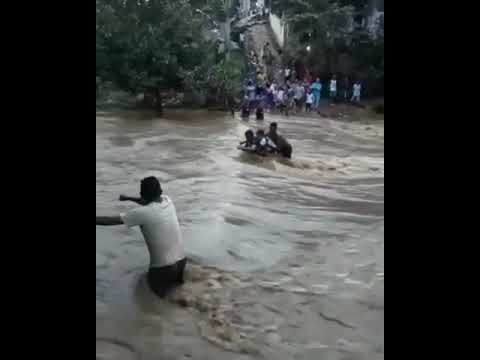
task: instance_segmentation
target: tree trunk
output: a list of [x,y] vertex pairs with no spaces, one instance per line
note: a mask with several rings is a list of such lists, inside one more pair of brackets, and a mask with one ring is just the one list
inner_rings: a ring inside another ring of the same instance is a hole
[[155,92],[155,108],[157,112],[159,115],[163,115],[163,109],[162,98],[160,90],[158,87],[156,87]]
[[144,108],[147,108],[151,106],[150,95],[148,89],[145,89],[143,92],[143,96],[142,103]]

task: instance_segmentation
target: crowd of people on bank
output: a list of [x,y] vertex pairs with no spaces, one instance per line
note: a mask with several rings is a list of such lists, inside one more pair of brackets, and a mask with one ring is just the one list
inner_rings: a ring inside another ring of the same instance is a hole
[[[263,72],[258,71],[255,79],[248,80],[244,90],[244,100],[242,104],[242,117],[249,117],[251,112],[254,111],[259,114],[258,120],[263,120],[263,114],[264,110],[271,112],[277,111],[283,114],[304,112],[319,111],[321,104],[322,94],[327,94],[327,98],[333,102],[343,101],[360,104],[362,87],[361,83],[357,81],[350,85],[349,80],[345,79],[339,91],[338,81],[335,74],[325,86],[319,78],[312,82],[297,79],[292,80],[286,74],[286,79],[283,85],[278,84],[275,79],[270,83]],[[327,89],[323,88],[327,85]]]
[[247,54],[247,60],[250,73],[244,86],[244,97],[241,106],[241,117],[248,118],[254,111],[258,120],[263,120],[264,111],[272,112],[276,111],[286,115],[293,113],[320,111],[322,96],[326,97],[331,102],[360,103],[362,90],[362,84],[357,80],[353,82],[346,75],[340,83],[334,73],[326,83],[318,77],[310,82],[306,76],[303,80],[290,67],[286,67],[276,74],[273,74],[272,67],[268,65],[272,55],[270,44],[266,42],[262,49],[262,53],[260,59],[253,49]]

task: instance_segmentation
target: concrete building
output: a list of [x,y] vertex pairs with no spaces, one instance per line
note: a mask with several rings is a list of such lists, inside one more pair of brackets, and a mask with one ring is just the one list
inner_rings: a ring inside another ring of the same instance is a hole
[[252,14],[255,10],[265,8],[266,4],[265,0],[239,0],[239,9],[240,17],[243,18],[252,15]]
[[240,5],[240,16],[241,18],[249,16],[252,6],[252,2],[256,1],[255,0],[251,1],[252,0],[241,0],[239,1]]
[[371,0],[369,7],[367,16],[366,21],[366,27],[372,34],[376,32],[381,21],[383,21],[384,15],[384,0]]
[[256,0],[256,4],[257,8],[261,8],[265,7],[265,0]]
[[276,41],[279,47],[283,49],[286,43],[287,38],[288,34],[288,24],[285,20],[283,15],[279,16],[270,11],[269,18],[269,22]]
[[370,0],[366,8],[359,14],[357,14],[355,27],[362,29],[367,29],[371,34],[375,34],[378,27],[381,20],[382,22],[384,15],[384,0]]
[[[384,16],[384,0],[370,0],[368,6],[355,15],[349,26],[350,31],[355,31],[355,29],[366,29],[374,36],[378,27]],[[280,48],[284,48],[288,40],[289,28],[288,23],[283,15],[284,14],[276,14],[275,9],[271,9],[269,16],[269,23],[276,41]],[[262,0],[263,4],[268,7],[270,3],[269,1]],[[241,0],[241,2],[246,1],[250,2],[250,0]]]

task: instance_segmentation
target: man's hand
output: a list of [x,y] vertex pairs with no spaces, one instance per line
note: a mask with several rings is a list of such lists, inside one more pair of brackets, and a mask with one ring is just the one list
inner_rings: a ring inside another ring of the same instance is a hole
[[120,195],[119,197],[119,201],[127,201],[129,200],[127,196],[123,195]]

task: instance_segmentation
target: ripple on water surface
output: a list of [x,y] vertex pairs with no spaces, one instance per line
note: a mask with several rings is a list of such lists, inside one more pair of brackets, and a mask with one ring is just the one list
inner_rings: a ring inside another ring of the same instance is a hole
[[[361,124],[344,124],[322,118],[283,117],[267,114],[264,124],[243,123],[222,115],[195,112],[171,119],[102,118],[97,115],[97,210],[99,214],[126,211],[135,205],[116,202],[120,194],[137,194],[139,181],[143,176],[158,175],[165,191],[175,202],[189,258],[197,259],[199,266],[188,265],[187,276],[205,276],[195,282],[192,278],[184,285],[179,303],[167,308],[176,315],[171,317],[165,315],[166,302],[147,296],[137,305],[135,291],[137,279],[148,268],[148,253],[138,230],[97,227],[97,313],[108,325],[107,339],[97,339],[97,359],[138,359],[138,355],[169,359],[168,352],[181,353],[186,344],[191,344],[199,358],[230,359],[232,354],[200,349],[195,339],[200,335],[218,348],[228,349],[232,342],[254,342],[258,348],[279,351],[265,354],[265,359],[324,358],[339,359],[340,352],[352,353],[351,358],[379,359],[384,355],[371,349],[383,349],[383,215],[384,211],[383,160],[383,125],[372,125],[368,130]],[[294,157],[291,161],[246,156],[235,148],[247,128],[267,127],[270,121],[278,122],[280,130],[294,145]],[[155,311],[147,312],[143,304],[159,304]],[[138,353],[128,345],[114,339],[123,339],[138,346]],[[183,337],[184,327],[193,321],[195,326]],[[186,305],[193,316],[181,318]],[[168,348],[162,348],[164,341],[170,341]],[[334,352],[331,357],[326,355],[326,350]]]
[[116,340],[112,339],[100,338],[96,338],[96,360],[139,360],[140,357],[135,350],[129,344]]

